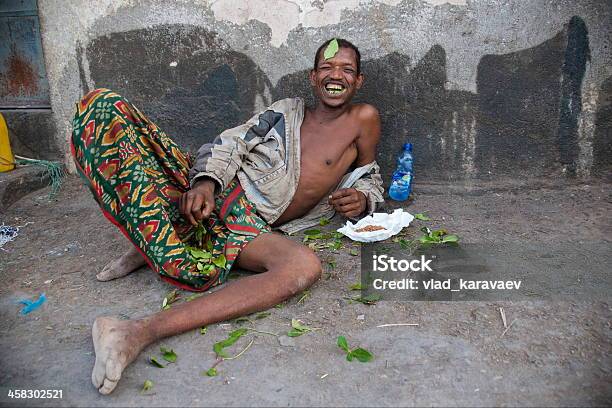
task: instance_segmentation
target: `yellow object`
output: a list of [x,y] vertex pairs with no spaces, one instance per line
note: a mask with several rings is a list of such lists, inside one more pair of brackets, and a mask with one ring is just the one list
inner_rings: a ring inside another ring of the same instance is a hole
[[11,150],[7,126],[2,114],[0,114],[0,172],[4,172],[12,170],[15,168],[14,157]]

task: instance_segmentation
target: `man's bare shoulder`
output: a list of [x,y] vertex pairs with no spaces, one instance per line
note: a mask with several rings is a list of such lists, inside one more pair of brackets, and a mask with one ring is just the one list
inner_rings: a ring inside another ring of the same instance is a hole
[[355,117],[359,123],[361,131],[359,133],[360,138],[364,137],[378,141],[380,134],[380,115],[378,109],[372,105],[365,103],[362,103],[353,105],[354,113]]
[[378,109],[372,105],[365,103],[359,103],[353,105],[353,109],[356,115],[360,120],[367,121],[374,121],[379,120],[380,115]]

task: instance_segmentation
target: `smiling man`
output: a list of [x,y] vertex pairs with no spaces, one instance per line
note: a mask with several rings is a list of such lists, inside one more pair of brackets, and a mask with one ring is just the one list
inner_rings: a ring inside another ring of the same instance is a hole
[[[352,43],[341,39],[331,39],[318,49],[309,79],[317,100],[315,107],[306,107],[300,98],[285,99],[277,102],[242,125],[222,133],[213,142],[201,146],[194,163],[169,138],[123,97],[104,89],[93,90],[79,102],[74,123],[72,150],[78,168],[105,214],[134,245],[133,249],[108,265],[98,276],[99,281],[123,277],[146,263],[164,279],[185,289],[201,291],[225,282],[233,264],[255,273],[222,286],[217,291],[138,320],[123,320],[100,316],[94,323],[92,331],[96,360],[91,380],[103,395],[112,392],[125,369],[147,345],[165,337],[269,308],[311,286],[321,275],[321,262],[310,249],[271,230],[276,229],[290,233],[313,225],[337,212],[351,218],[371,213],[383,198],[382,182],[375,159],[381,124],[377,110],[370,105],[349,103],[363,83],[359,51]],[[207,270],[198,269],[190,247],[206,248],[214,262]]]

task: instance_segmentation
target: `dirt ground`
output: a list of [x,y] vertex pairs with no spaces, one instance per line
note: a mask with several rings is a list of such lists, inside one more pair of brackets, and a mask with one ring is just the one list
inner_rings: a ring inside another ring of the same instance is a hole
[[[494,302],[417,302],[381,301],[372,306],[348,301],[344,297],[356,295],[347,288],[359,280],[360,258],[349,254],[350,243],[336,253],[326,250],[319,252],[325,268],[324,276],[305,297],[298,296],[271,310],[270,316],[251,323],[257,330],[280,334],[288,332],[292,317],[320,330],[294,338],[252,332],[233,347],[232,352],[242,350],[252,338],[254,344],[239,358],[219,364],[216,378],[200,375],[215,363],[213,344],[244,323],[214,324],[203,336],[198,329],[148,347],[126,371],[113,395],[101,396],[90,381],[94,359],[90,327],[97,316],[110,314],[133,319],[159,310],[164,295],[173,288],[145,268],[123,279],[102,283],[95,280],[96,272],[130,246],[114,226],[104,219],[91,196],[76,176],[70,176],[55,200],[47,199],[48,189],[38,190],[19,200],[0,216],[0,223],[22,226],[19,236],[0,250],[0,356],[0,404],[15,406],[322,406],[415,406],[432,405],[455,406],[567,406],[610,405],[612,401],[612,314],[609,301],[585,296],[548,301]],[[445,228],[461,237],[461,244],[490,243],[507,248],[518,269],[540,256],[583,272],[589,279],[589,264],[606,266],[612,263],[612,187],[611,183],[571,184],[561,180],[555,183],[543,181],[526,186],[516,183],[468,185],[416,185],[415,199],[405,207],[410,213],[427,212],[434,220],[426,225]],[[344,335],[351,345],[367,348],[375,357],[371,363],[348,362],[335,343],[338,335]],[[9,389],[62,389],[62,399],[15,400],[7,397]],[[148,356],[159,356],[160,344],[172,348],[178,355],[177,362],[161,369],[148,364]],[[17,299],[36,297],[44,291],[49,301],[29,315],[21,315]],[[503,308],[511,327],[505,332],[498,308]],[[415,221],[407,230],[414,237],[423,223]],[[388,323],[415,323],[419,326],[376,327]],[[145,380],[151,380],[155,386],[144,394],[140,392]],[[337,229],[342,221],[336,218],[325,230]]]

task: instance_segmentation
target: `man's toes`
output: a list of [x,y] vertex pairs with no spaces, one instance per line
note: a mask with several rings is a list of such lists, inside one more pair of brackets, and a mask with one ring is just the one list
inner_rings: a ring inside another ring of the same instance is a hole
[[123,365],[119,359],[118,355],[114,352],[111,358],[107,359],[106,366],[106,379],[115,382],[119,381],[121,377],[122,372],[123,368]]
[[112,392],[116,386],[118,382],[121,377],[123,367],[120,363],[118,356],[116,354],[107,359],[106,364],[105,377],[103,382],[102,387],[99,388],[99,392],[103,394],[108,394]]
[[104,272],[100,272],[100,273],[96,275],[96,279],[101,282],[109,281],[113,279],[114,279],[114,277],[113,275],[105,274]]
[[114,262],[113,264],[109,264],[104,267],[102,271],[97,274],[96,277],[98,281],[107,281],[112,279],[113,274],[113,270]]
[[113,381],[106,378],[104,381],[103,385],[99,390],[100,393],[106,395],[111,393],[115,388],[117,384],[117,381]]
[[100,360],[97,356],[96,359],[94,367],[92,373],[92,381],[93,385],[97,388],[101,387],[103,383],[106,371],[106,369],[105,365],[102,360]]

